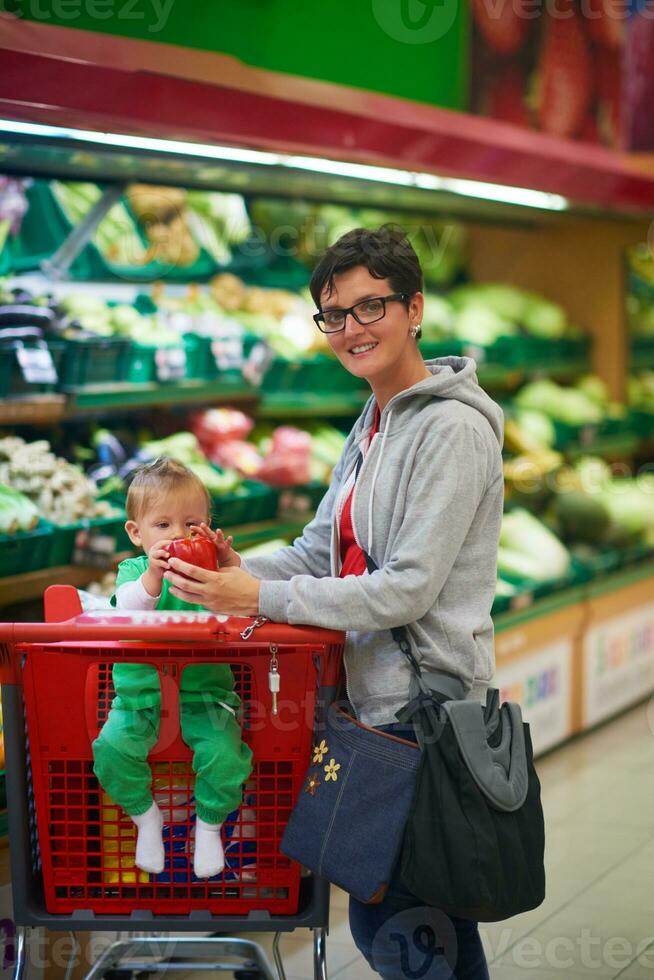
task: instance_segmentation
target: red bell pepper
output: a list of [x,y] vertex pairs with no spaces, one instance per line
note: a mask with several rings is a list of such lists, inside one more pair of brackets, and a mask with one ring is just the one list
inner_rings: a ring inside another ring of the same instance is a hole
[[214,571],[217,569],[217,550],[213,541],[203,537],[197,536],[173,540],[167,549],[170,557],[174,557],[199,567]]

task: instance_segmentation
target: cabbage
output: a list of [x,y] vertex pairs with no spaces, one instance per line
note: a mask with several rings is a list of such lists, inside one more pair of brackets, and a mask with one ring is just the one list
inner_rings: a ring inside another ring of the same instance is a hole
[[516,416],[516,421],[521,431],[536,443],[541,446],[545,446],[549,447],[553,446],[556,440],[556,433],[555,428],[550,418],[543,412],[529,409],[525,409],[518,412]]
[[466,306],[459,313],[455,323],[454,334],[458,339],[482,346],[491,346],[499,337],[517,333],[513,323],[487,307],[479,304],[471,304]]
[[534,294],[529,294],[528,304],[525,310],[522,322],[526,330],[533,336],[544,339],[558,339],[565,333],[567,320],[565,311],[561,306]]
[[517,508],[503,515],[498,558],[498,569],[501,573],[543,580],[559,578],[567,574],[570,566],[570,554],[554,534],[529,512],[521,508]]

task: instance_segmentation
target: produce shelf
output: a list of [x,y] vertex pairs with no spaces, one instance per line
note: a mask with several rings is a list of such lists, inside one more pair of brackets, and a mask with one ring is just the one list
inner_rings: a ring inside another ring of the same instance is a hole
[[234,549],[238,549],[252,546],[277,538],[295,537],[301,534],[307,523],[313,518],[313,514],[309,514],[295,520],[274,520],[224,529],[234,536]]
[[[0,578],[0,607],[41,598],[45,589],[51,585],[58,584],[68,584],[77,587],[82,587],[93,581],[98,581],[106,574],[107,568],[68,565],[48,568],[28,573]],[[115,564],[132,555],[131,551],[115,555]]]
[[623,433],[621,434],[601,436],[594,440],[586,446],[579,445],[567,446],[563,451],[568,458],[575,460],[583,456],[594,455],[606,457],[631,457],[637,451],[641,443],[641,438],[635,433]]
[[646,559],[636,564],[623,568],[589,582],[577,585],[535,600],[525,608],[508,610],[493,617],[495,631],[499,632],[523,625],[535,619],[550,614],[579,602],[615,591],[627,585],[652,578],[654,581],[654,559]]
[[567,360],[553,361],[543,365],[533,365],[524,367],[524,380],[530,380],[545,377],[558,381],[573,380],[580,376],[591,372],[591,365],[588,358],[573,358]]
[[6,399],[0,400],[0,425],[49,425],[58,423],[64,418],[66,409],[66,399],[64,395],[56,394],[47,394],[26,398]]
[[[0,578],[0,608],[24,601],[40,599],[48,586],[55,584],[68,584],[80,588],[91,582],[100,580],[107,573],[107,568],[100,568],[70,565],[65,565],[40,570],[24,574]],[[308,521],[312,519],[312,513],[296,519],[266,521],[223,528],[234,536],[234,547],[238,549],[259,544],[280,537],[294,537],[299,535]],[[131,556],[133,552],[127,551],[115,555],[115,564]]]
[[267,394],[256,410],[257,417],[261,419],[325,417],[346,416],[356,415],[360,412],[369,396],[367,392],[343,393],[336,395],[321,395],[310,393],[300,393],[281,392]]
[[69,397],[66,407],[66,417],[70,418],[86,412],[94,412],[104,410],[118,411],[150,406],[195,403],[254,405],[257,399],[256,389],[242,386],[219,384],[215,382],[197,381],[190,380],[173,385],[120,383],[90,387]]

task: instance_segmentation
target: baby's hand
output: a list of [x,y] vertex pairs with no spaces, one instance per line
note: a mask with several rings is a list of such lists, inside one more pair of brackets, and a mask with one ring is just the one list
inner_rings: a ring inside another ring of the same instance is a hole
[[218,563],[219,567],[240,567],[240,557],[231,547],[233,540],[233,536],[229,535],[226,540],[221,529],[214,531],[205,523],[200,524],[202,525],[192,527],[193,532],[210,540],[215,544],[217,551]]
[[148,566],[152,573],[161,579],[165,571],[169,569],[168,561],[169,557],[168,548],[172,542],[170,539],[164,539],[155,543],[148,552]]

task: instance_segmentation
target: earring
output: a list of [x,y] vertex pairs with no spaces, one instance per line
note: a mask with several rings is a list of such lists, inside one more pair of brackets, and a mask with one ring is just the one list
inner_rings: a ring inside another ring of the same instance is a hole
[[410,329],[410,334],[414,339],[417,335],[419,327],[415,327]]

